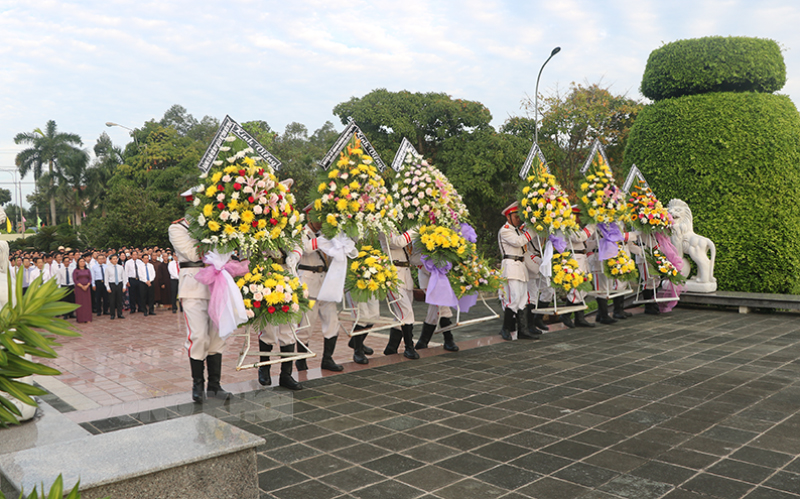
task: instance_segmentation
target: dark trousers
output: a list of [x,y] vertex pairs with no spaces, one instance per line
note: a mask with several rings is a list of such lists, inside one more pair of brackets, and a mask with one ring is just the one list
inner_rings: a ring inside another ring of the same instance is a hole
[[179,279],[170,279],[170,300],[171,306],[173,311],[178,309],[178,302],[177,297],[178,291],[178,287]]
[[141,300],[140,292],[140,287],[145,285],[135,278],[129,278],[129,291],[130,313],[134,313],[138,310],[139,311],[145,311],[144,306]]
[[[74,285],[68,285],[70,286],[65,286],[68,291],[68,292],[65,296],[62,301],[69,303],[75,303],[74,289]],[[70,316],[74,316],[74,311],[69,314],[66,314],[65,317]]]
[[151,284],[149,287],[146,283],[146,281],[140,281],[139,286],[141,309],[145,314],[154,314],[154,284],[151,280]]
[[95,305],[95,311],[98,315],[102,313],[107,314],[109,313],[109,294],[106,289],[104,281],[100,280],[95,280],[95,286],[96,290],[94,291]]
[[109,307],[111,317],[114,318],[115,316],[122,317],[123,311],[123,289],[121,283],[108,283],[111,289],[111,293],[107,293],[108,297]]

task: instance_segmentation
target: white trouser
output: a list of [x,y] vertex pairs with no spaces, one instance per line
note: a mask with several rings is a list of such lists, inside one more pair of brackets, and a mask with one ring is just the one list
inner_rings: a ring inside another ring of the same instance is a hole
[[556,291],[550,285],[549,278],[539,275],[532,279],[529,275],[529,280],[527,281],[528,303],[535,304],[538,302],[544,302],[548,303],[552,302]]
[[527,285],[524,281],[513,279],[508,279],[503,288],[501,298],[504,308],[508,308],[516,312],[525,308],[528,300]]
[[414,314],[411,301],[413,291],[401,288],[395,293],[390,292],[388,296],[389,300],[393,302],[397,300],[392,306],[394,311],[401,323],[405,325],[414,323]]
[[292,326],[289,324],[283,324],[279,325],[267,325],[263,330],[259,331],[258,339],[268,345],[275,345],[277,341],[282,346],[290,345],[296,342],[293,334],[292,333]]
[[208,355],[212,355],[223,352],[225,347],[225,340],[220,338],[217,328],[209,318],[208,313],[209,300],[205,299],[185,298],[181,300],[187,328],[187,335],[185,346],[191,359],[204,360]]
[[452,310],[449,308],[451,307],[439,306],[429,304],[426,317],[424,322],[428,324],[437,325],[440,317],[445,318],[453,318]]
[[365,302],[357,302],[356,306],[359,314],[359,317],[357,325],[363,326],[367,326],[373,323],[380,315],[380,305],[378,299],[373,298]]
[[297,335],[300,340],[307,345],[310,338],[310,334],[316,325],[318,320],[321,320],[321,326],[323,337],[327,339],[338,335],[339,322],[338,317],[338,311],[336,302],[322,301],[317,301],[314,307],[304,315],[300,325],[302,329],[298,328]]

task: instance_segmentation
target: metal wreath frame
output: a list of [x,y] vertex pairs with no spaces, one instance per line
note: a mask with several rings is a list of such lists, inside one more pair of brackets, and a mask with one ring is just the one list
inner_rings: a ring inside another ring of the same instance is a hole
[[[354,331],[361,318],[358,302],[354,300],[349,292],[345,292],[342,302],[342,310],[338,312],[339,323],[339,327],[351,337],[385,330],[397,327],[403,325],[395,312],[393,307],[399,300],[399,298],[391,299],[389,295],[384,299],[393,317],[385,317],[380,315],[368,319],[368,322],[372,324],[371,328]],[[347,321],[353,321],[349,329],[342,324],[342,320]]]
[[[539,308],[538,306],[539,300],[537,299],[534,308],[534,313],[546,315],[553,314],[557,315],[570,313],[584,310],[588,308],[583,297],[580,300],[580,305],[575,304],[562,307],[558,307],[558,292],[554,290],[553,297],[553,307]],[[540,235],[537,233],[536,235],[540,250],[543,254],[544,248],[542,244]],[[574,248],[571,238],[566,237],[570,250],[574,255]],[[553,288],[548,283],[548,288]],[[539,291],[539,288],[537,288],[537,295]]]
[[[652,234],[646,234],[646,242],[643,242],[640,236],[639,246],[642,247],[643,252],[641,256],[643,265],[642,266],[643,271],[640,274],[640,280],[637,287],[636,296],[634,301],[634,305],[665,302],[678,301],[681,300],[674,285],[672,288],[672,296],[657,297],[657,289],[663,284],[664,279],[659,276],[649,276],[648,268],[649,264],[644,253],[645,248],[655,248],[658,246],[654,241],[654,236]],[[653,299],[645,299],[640,296],[645,288],[647,281],[653,282]],[[656,284],[657,278],[660,282]]]
[[478,297],[491,314],[486,316],[467,320],[462,323],[460,319],[461,311],[459,305],[455,306],[456,310],[455,322],[445,327],[441,327],[437,319],[437,327],[433,334],[435,334],[447,332],[464,327],[480,323],[499,318],[499,314],[492,309],[487,302],[483,293],[478,293]]
[[[597,272],[592,272],[595,285],[594,284],[595,289],[587,293],[596,298],[605,299],[607,300],[622,296],[626,296],[633,293],[632,285],[628,285],[625,289],[612,289],[609,282],[616,279],[608,278],[603,271],[603,264],[598,255],[598,261],[600,265],[600,270]],[[599,252],[600,242],[599,232],[595,231],[594,236],[597,246],[596,252]],[[605,285],[603,289],[600,288],[600,275],[606,278],[605,281]],[[587,263],[588,261],[588,254],[587,256]],[[629,257],[633,258],[630,254]]]
[[[316,353],[312,352],[305,343],[299,340],[297,336],[297,331],[310,327],[310,325],[302,326],[302,321],[307,318],[305,313],[302,318],[300,327],[289,322],[295,343],[305,348],[306,352],[287,352],[273,351],[264,356],[274,357],[278,357],[274,360],[245,364],[246,356],[261,356],[265,353],[259,352],[250,352],[251,342],[252,325],[248,325],[244,327],[244,331],[240,333],[234,333],[233,336],[243,337],[243,342],[237,362],[236,371],[240,370],[275,364],[316,357]],[[278,328],[284,324],[274,326],[275,331],[274,336],[275,345],[279,345]]]

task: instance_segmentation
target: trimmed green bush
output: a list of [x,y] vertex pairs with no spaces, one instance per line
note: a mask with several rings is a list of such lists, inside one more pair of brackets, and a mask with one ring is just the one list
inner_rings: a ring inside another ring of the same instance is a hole
[[663,100],[648,106],[639,114],[630,134],[625,155],[625,167],[636,164],[665,205],[672,198],[684,199],[693,211],[695,232],[711,239],[716,244],[717,256],[715,271],[719,289],[752,292],[800,294],[800,114],[787,96],[753,93],[710,93]]
[[704,38],[675,41],[653,51],[648,59],[641,86],[641,94],[655,101],[667,98],[711,92],[773,92],[782,88],[786,80],[786,69],[779,45],[774,40],[744,37],[708,37]]

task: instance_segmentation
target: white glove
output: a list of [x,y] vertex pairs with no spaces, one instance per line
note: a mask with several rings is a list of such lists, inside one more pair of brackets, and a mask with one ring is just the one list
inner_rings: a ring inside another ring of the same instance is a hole
[[286,264],[290,271],[294,276],[297,276],[297,266],[300,260],[300,256],[293,252],[288,254],[285,260]]

